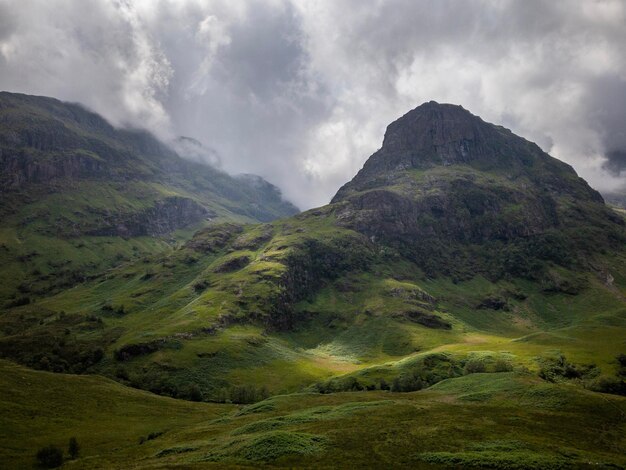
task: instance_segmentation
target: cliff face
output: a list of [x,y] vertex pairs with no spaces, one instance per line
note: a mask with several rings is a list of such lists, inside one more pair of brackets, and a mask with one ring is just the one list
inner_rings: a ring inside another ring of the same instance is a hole
[[87,231],[87,235],[98,236],[117,236],[126,237],[149,236],[153,237],[165,235],[175,230],[188,226],[215,215],[191,199],[178,197],[171,197],[157,202],[153,206],[142,211],[120,216],[104,217],[98,228]]
[[108,175],[106,167],[101,160],[85,153],[75,153],[56,158],[42,160],[20,151],[9,151],[0,149],[0,187],[5,191],[20,189],[31,183],[49,183],[57,179],[69,179],[101,177]]

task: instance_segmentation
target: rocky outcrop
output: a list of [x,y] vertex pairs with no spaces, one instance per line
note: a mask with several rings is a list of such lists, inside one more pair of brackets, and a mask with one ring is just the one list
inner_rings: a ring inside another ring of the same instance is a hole
[[75,152],[68,155],[53,156],[46,158],[37,158],[30,156],[25,151],[11,151],[0,148],[0,191],[18,189],[32,183],[49,183],[56,179],[65,178],[75,179],[108,175],[109,172],[102,160],[86,153]]
[[548,228],[557,226],[559,221],[555,203],[552,199],[533,194],[525,194],[504,188],[487,188],[476,185],[470,181],[454,180],[441,182],[441,186],[423,197],[415,198],[382,189],[377,189],[353,196],[349,201],[337,210],[337,217],[341,225],[358,230],[376,241],[387,242],[402,240],[410,241],[419,238],[438,237],[469,243],[480,243],[490,240],[507,240],[539,234]]
[[531,184],[542,185],[547,192],[566,194],[599,202],[603,201],[599,193],[590,188],[585,181],[578,177],[570,166],[546,154],[535,144],[513,134],[510,130],[485,122],[460,106],[438,103],[431,101],[420,106],[398,119],[387,127],[382,148],[372,155],[353,179],[339,190],[332,202],[344,200],[352,194],[380,187],[389,187],[406,174],[407,170],[425,171],[437,167],[447,167],[462,165],[484,172],[496,172],[512,181],[527,179]]
[[213,267],[213,272],[218,273],[226,273],[236,271],[241,269],[246,266],[250,263],[250,257],[245,255],[228,258],[222,262],[214,268]]
[[101,226],[88,232],[89,235],[98,236],[119,236],[124,237],[147,236],[156,236],[163,235],[198,222],[214,214],[191,199],[179,197],[171,197],[157,202],[154,206],[142,211],[130,214],[118,214],[104,218]]

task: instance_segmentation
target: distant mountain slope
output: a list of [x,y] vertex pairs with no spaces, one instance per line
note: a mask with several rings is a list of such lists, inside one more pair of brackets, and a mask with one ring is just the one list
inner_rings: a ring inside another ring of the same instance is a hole
[[603,192],[603,196],[607,203],[608,204],[622,210],[626,209],[626,188],[622,188],[621,190],[609,191]]
[[196,229],[211,220],[229,220],[243,222],[261,222],[294,214],[298,211],[293,205],[283,200],[278,189],[260,178],[232,177],[212,167],[180,158],[176,153],[145,131],[116,129],[99,116],[78,105],[61,102],[55,99],[2,92],[0,98],[0,260],[5,266],[1,273],[0,304],[18,288],[24,296],[37,295],[69,285],[105,268],[142,253],[152,253],[167,246],[166,241],[183,235],[176,230]]
[[608,377],[615,372],[615,357],[624,351],[623,338],[626,333],[626,254],[624,221],[569,166],[545,154],[537,146],[500,127],[485,122],[460,107],[427,102],[389,126],[383,146],[327,206],[265,224],[214,223],[202,229],[178,249],[128,263],[86,283],[28,305],[19,305],[20,295],[0,318],[0,354],[29,365],[56,371],[97,372],[157,393],[185,397],[190,383],[196,383],[204,397],[217,400],[251,401],[270,393],[303,390],[333,391],[380,387],[395,380],[408,382],[407,388],[425,387],[462,373],[476,361],[479,369],[539,368],[536,358],[561,349],[573,362],[595,362]]

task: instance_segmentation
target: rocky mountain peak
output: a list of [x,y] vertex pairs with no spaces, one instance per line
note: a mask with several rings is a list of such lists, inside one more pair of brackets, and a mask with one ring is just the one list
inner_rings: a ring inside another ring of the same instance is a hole
[[[548,252],[573,253],[586,250],[587,244],[603,238],[605,246],[623,238],[623,220],[605,206],[602,197],[594,190],[568,165],[543,152],[538,146],[502,127],[484,121],[460,106],[428,102],[409,112],[388,126],[382,147],[368,159],[355,178],[341,188],[333,200],[339,224],[367,235],[369,239],[394,247],[429,272],[435,272],[448,261],[471,275],[489,264],[476,262],[477,257],[467,252],[467,246],[488,246],[493,243],[518,247],[524,254],[523,259],[543,259]],[[529,263],[524,275],[530,275],[532,268]],[[459,259],[459,253],[465,253],[466,260]],[[565,263],[567,256],[562,256],[558,261]],[[586,241],[577,245],[582,236]]]
[[438,157],[443,164],[467,160],[471,146],[485,136],[486,123],[466,110],[461,106],[449,104],[440,104],[434,101],[430,101],[412,110],[389,125],[386,130],[383,147],[388,153],[400,153],[421,151],[426,158]]
[[[535,144],[514,134],[504,127],[485,122],[459,105],[445,104],[429,101],[410,111],[389,125],[386,130],[382,147],[369,158],[354,179],[342,187],[332,201],[336,202],[355,192],[394,185],[411,170],[426,171],[441,167],[456,167],[460,165],[483,172],[498,172],[509,178],[529,177],[539,183],[556,184],[564,190],[563,180],[576,179],[576,174],[570,166],[546,154]],[[591,197],[598,197],[591,192]]]

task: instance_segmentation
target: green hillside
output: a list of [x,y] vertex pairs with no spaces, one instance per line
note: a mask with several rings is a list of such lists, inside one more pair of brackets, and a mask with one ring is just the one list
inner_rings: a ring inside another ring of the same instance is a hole
[[115,129],[102,118],[78,105],[63,103],[55,99],[2,92],[0,99],[0,262],[4,267],[0,275],[0,304],[17,304],[70,287],[110,267],[136,259],[141,255],[165,251],[211,221],[228,220],[243,222],[266,221],[298,212],[295,207],[282,199],[277,188],[259,178],[234,178],[214,168],[185,160],[145,131]]
[[[357,191],[342,189],[333,204],[289,218],[261,225],[211,224],[174,251],[147,257],[36,303],[9,308],[0,321],[0,353],[33,367],[68,372],[98,372],[137,387],[172,396],[189,397],[192,385],[199,388],[204,399],[223,400],[251,388],[247,400],[314,387],[341,390],[356,377],[360,387],[373,387],[405,374],[407,366],[434,352],[449,354],[454,367],[443,374],[422,366],[421,387],[458,374],[475,355],[537,371],[540,357],[562,353],[573,363],[595,363],[599,374],[613,377],[617,368],[615,358],[624,351],[625,316],[624,223],[571,168],[540,152],[536,146],[480,120],[461,108],[441,106],[448,122],[459,122],[458,127],[478,125],[476,148],[483,149],[482,135],[495,132],[511,145],[497,144],[497,152],[514,152],[510,166],[519,168],[506,180],[482,153],[443,165],[425,161],[419,180],[414,177],[415,168],[402,165],[388,174],[394,184]],[[493,200],[500,184],[506,185],[514,196]],[[394,124],[387,133],[386,142],[401,128]],[[431,103],[412,112],[431,113]],[[402,199],[391,205],[384,202],[390,196]],[[485,228],[473,237],[464,237],[481,226]],[[433,218],[433,208],[444,212]],[[536,200],[551,210],[536,206]],[[417,222],[408,219],[417,213]]]
[[[65,265],[36,266],[37,255],[18,260],[44,278],[30,281],[27,293],[8,283],[9,300],[0,316],[0,356],[33,368],[60,373],[99,374],[120,384],[93,378],[121,393],[142,394],[125,386],[185,400],[214,402],[194,405],[153,397],[155,406],[197,406],[216,414],[225,408],[231,415],[215,421],[177,420],[181,427],[145,447],[102,451],[114,469],[135,461],[138,467],[249,465],[368,467],[605,468],[624,466],[624,398],[626,389],[626,223],[572,168],[502,127],[487,123],[460,107],[429,102],[389,125],[382,147],[328,205],[293,216],[257,224],[223,214],[192,233],[192,224],[168,236],[180,241],[172,247],[159,248],[160,236],[83,235],[79,238],[128,247],[130,253],[107,271],[95,265],[92,274],[68,284],[54,285]],[[58,375],[29,371],[35,377],[56,382]],[[59,234],[46,236],[49,241],[67,240]],[[231,403],[249,406],[234,411]]]

